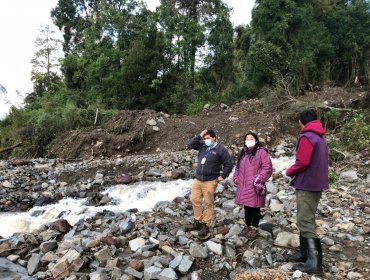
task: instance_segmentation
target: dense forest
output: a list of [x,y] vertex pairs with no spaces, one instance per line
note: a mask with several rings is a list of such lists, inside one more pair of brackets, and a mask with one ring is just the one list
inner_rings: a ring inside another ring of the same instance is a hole
[[[58,4],[50,13],[55,25],[63,34],[63,42],[54,38],[52,30],[45,26],[35,43],[39,50],[32,61],[32,80],[35,91],[27,96],[24,109],[13,107],[7,118],[0,122],[1,139],[0,146],[4,147],[13,145],[21,141],[30,141],[34,155],[42,155],[45,147],[58,134],[66,130],[86,127],[94,124],[96,109],[100,109],[98,122],[102,122],[119,110],[148,108],[169,113],[193,114],[199,112],[206,103],[223,103],[231,104],[244,99],[259,97],[264,94],[266,88],[272,88],[284,80],[292,94],[299,94],[312,87],[325,85],[336,86],[368,85],[370,80],[370,0],[326,0],[316,1],[294,0],[257,0],[253,9],[251,24],[244,26],[233,26],[230,20],[230,8],[221,0],[162,0],[155,11],[149,10],[143,2],[136,0],[59,0]],[[58,61],[54,56],[60,44],[65,57]]]

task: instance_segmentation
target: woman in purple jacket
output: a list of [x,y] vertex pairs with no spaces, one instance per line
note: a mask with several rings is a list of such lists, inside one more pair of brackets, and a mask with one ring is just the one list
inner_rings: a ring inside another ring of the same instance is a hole
[[272,174],[272,164],[267,149],[260,147],[258,136],[252,132],[248,132],[244,138],[244,144],[239,156],[233,179],[235,184],[237,185],[236,203],[244,206],[245,212],[245,218],[246,226],[244,231],[248,239],[255,239],[257,235],[257,230],[261,214],[260,208],[265,206],[266,191],[265,190],[265,182],[269,179]]

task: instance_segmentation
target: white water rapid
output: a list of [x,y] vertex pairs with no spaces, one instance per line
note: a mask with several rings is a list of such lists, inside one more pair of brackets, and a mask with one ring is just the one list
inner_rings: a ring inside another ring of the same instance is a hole
[[[142,182],[129,185],[115,185],[105,190],[103,194],[108,193],[110,198],[115,202],[115,205],[97,206],[85,206],[86,199],[79,199],[67,198],[60,200],[57,204],[53,204],[44,206],[37,206],[31,209],[27,212],[14,213],[0,213],[0,236],[4,237],[8,237],[17,232],[30,232],[38,228],[42,225],[61,218],[65,219],[72,225],[83,219],[94,216],[97,213],[106,210],[117,212],[123,212],[129,209],[136,208],[140,211],[151,210],[158,201],[171,201],[178,196],[182,196],[190,192],[192,180],[177,180],[164,183],[160,182]],[[290,157],[280,157],[276,159],[272,158],[274,172],[279,172],[291,165],[294,159]]]

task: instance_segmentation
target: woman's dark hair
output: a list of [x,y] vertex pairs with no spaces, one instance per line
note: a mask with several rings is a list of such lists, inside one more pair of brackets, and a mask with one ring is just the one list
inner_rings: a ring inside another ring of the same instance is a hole
[[314,121],[312,120],[317,120],[317,116],[316,112],[312,109],[308,109],[308,110],[303,111],[298,115],[299,119],[303,125],[305,125],[309,122]]
[[245,144],[245,139],[248,135],[252,135],[254,138],[256,142],[256,144],[252,149],[249,158],[251,158],[255,156],[256,152],[260,146],[259,139],[256,133],[252,132],[248,132],[244,135],[243,142],[243,147],[240,152],[238,157],[237,166],[238,168],[241,160],[245,155],[246,151],[250,150],[249,149]]

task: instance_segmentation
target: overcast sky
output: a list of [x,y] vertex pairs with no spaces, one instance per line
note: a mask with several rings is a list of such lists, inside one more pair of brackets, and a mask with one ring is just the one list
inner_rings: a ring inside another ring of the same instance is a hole
[[[35,47],[34,42],[39,33],[40,26],[47,24],[53,25],[50,16],[50,12],[57,4],[58,0],[0,0],[0,78],[0,84],[6,88],[8,93],[6,97],[0,91],[0,119],[3,118],[9,109],[10,104],[6,104],[5,99],[10,100],[12,104],[19,106],[21,101],[16,92],[18,91],[23,95],[32,91],[32,84],[30,80],[31,65],[30,62],[35,52]],[[233,10],[231,13],[231,19],[234,25],[250,23],[251,18],[251,10],[254,4],[254,0],[224,0]],[[160,0],[146,0],[149,8],[154,9]]]

